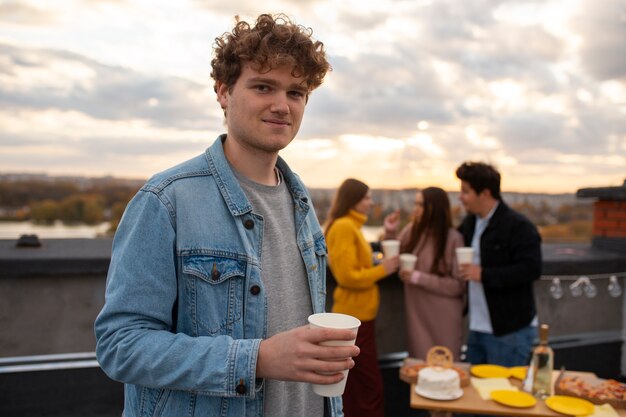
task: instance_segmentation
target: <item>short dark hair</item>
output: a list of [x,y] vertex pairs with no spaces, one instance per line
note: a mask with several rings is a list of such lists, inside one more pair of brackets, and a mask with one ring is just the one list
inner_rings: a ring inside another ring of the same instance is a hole
[[214,52],[214,57],[211,62],[212,70],[211,75],[215,81],[214,88],[217,92],[217,83],[221,82],[230,89],[234,86],[241,73],[244,64],[249,63],[255,71],[266,72],[280,66],[287,65],[292,66],[292,75],[304,78],[309,92],[321,85],[326,74],[331,68],[326,58],[323,43],[312,39],[312,29],[292,23],[290,19],[283,14],[272,15],[268,14],[261,14],[257,19],[254,27],[236,17],[237,22],[231,33],[227,32],[215,40],[216,44]]
[[488,164],[480,162],[465,162],[457,168],[456,173],[457,178],[468,183],[474,191],[478,194],[487,188],[491,193],[492,197],[498,200],[501,200],[500,189],[500,185],[501,177],[499,172],[492,166]]

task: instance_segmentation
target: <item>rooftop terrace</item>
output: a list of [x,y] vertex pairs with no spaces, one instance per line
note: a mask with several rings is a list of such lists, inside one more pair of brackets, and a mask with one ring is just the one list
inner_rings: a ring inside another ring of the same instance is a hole
[[[104,288],[111,251],[111,239],[52,239],[42,241],[39,247],[16,247],[16,240],[0,240],[0,320],[3,330],[0,334],[0,416],[119,416],[122,410],[123,394],[122,385],[107,378],[99,368],[94,356],[93,322],[104,302]],[[617,296],[608,291],[613,276],[623,290],[626,273],[626,232],[620,236],[622,228],[626,231],[626,206],[620,186],[616,190],[581,191],[580,198],[598,198],[594,205],[594,241],[590,244],[545,244],[542,248],[544,258],[542,279],[535,284],[539,321],[551,325],[550,343],[555,349],[555,367],[594,372],[603,378],[622,378],[626,373],[624,339],[626,332],[626,305],[623,291]],[[404,344],[404,310],[401,284],[398,280],[388,279],[381,282],[381,308],[378,319],[378,339],[381,364],[385,381],[388,416],[426,415],[408,408],[408,386],[397,379],[398,370],[406,354]],[[597,293],[594,297],[576,296],[576,286],[584,292],[587,282],[594,284]],[[555,292],[555,280],[558,276],[561,293]],[[329,294],[334,283],[329,280]]]

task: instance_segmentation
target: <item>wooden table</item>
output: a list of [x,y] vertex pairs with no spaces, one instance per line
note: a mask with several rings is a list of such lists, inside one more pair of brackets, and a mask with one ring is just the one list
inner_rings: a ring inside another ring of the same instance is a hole
[[[422,397],[415,392],[415,384],[410,384],[410,404],[411,408],[432,410],[441,410],[469,414],[481,414],[526,417],[564,417],[564,415],[553,411],[546,406],[544,401],[538,400],[535,406],[527,408],[521,408],[505,406],[490,400],[483,400],[475,388],[471,384],[463,388],[463,396],[457,400],[443,401],[432,400]],[[626,417],[626,410],[622,409],[615,409],[620,417]],[[520,386],[520,382],[511,378],[512,385]]]

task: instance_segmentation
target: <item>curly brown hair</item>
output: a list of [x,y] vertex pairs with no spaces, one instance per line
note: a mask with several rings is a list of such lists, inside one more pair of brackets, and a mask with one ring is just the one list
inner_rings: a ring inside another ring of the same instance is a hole
[[227,32],[217,38],[214,53],[214,57],[211,62],[212,70],[211,75],[215,82],[214,88],[217,92],[217,82],[224,83],[230,90],[240,76],[243,64],[248,63],[257,71],[266,72],[278,67],[286,65],[292,65],[292,75],[296,77],[305,77],[309,93],[322,84],[325,75],[331,68],[327,60],[322,42],[311,40],[312,29],[292,23],[290,19],[283,14],[272,15],[268,14],[262,14],[257,19],[254,27],[236,17],[237,23],[231,32]]

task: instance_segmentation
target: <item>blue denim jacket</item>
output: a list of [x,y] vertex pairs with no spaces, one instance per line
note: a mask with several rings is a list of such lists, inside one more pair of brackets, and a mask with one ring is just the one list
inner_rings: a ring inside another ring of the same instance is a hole
[[[102,368],[111,378],[125,383],[125,417],[263,416],[263,382],[255,377],[259,344],[267,335],[266,304],[261,277],[262,218],[254,212],[225,158],[222,135],[204,154],[154,176],[141,189],[128,205],[114,239],[112,257],[107,279],[106,302],[95,323],[97,358]],[[323,235],[305,186],[280,157],[277,164],[293,197],[298,246],[306,267],[314,312],[324,312],[326,291],[325,278],[327,251]],[[333,417],[342,417],[341,400],[339,396],[326,403]]]

